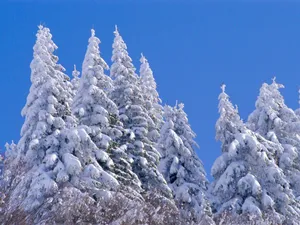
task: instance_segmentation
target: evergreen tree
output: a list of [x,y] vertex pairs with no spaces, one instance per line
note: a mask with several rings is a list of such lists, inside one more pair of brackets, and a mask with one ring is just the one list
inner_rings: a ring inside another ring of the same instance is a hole
[[4,164],[5,170],[1,172],[3,172],[2,183],[1,181],[0,188],[2,185],[2,189],[6,188],[11,185],[11,182],[13,178],[14,172],[14,170],[17,165],[16,166],[17,161],[15,160],[18,155],[18,151],[17,146],[12,140],[12,143],[10,144],[6,143],[5,146],[6,150],[5,153],[5,157]]
[[173,191],[175,200],[185,224],[214,224],[214,223],[211,217],[212,215],[209,203],[205,195],[208,183],[202,163],[195,153],[194,149],[197,145],[194,139],[196,135],[192,130],[188,122],[187,116],[183,109],[184,105],[180,104],[173,108],[165,106],[164,110],[165,119],[166,121],[161,130],[161,135],[158,144],[162,157],[159,168],[161,172],[164,176],[169,186]]
[[[74,94],[69,78],[63,73],[64,69],[61,65],[57,64],[58,58],[53,53],[57,47],[52,40],[52,36],[49,29],[40,26],[34,48],[34,56],[31,65],[31,79],[32,83],[25,107],[21,112],[25,119],[18,145],[10,145],[8,154],[15,156],[6,168],[8,178],[6,184],[1,187],[1,198],[0,209],[2,210],[1,221],[7,224],[63,224],[83,223],[96,224],[141,224],[145,222],[151,224],[173,224],[179,220],[177,210],[172,201],[155,194],[154,190],[142,193],[143,196],[132,194],[132,189],[128,189],[126,184],[120,190],[120,183],[115,178],[116,167],[123,173],[116,178],[124,177],[128,180],[135,181],[139,189],[139,181],[131,170],[132,159],[127,157],[127,151],[134,151],[134,145],[130,145],[131,149],[127,150],[127,145],[119,145],[123,143],[128,143],[128,138],[124,137],[122,133],[130,134],[133,139],[135,134],[122,129],[122,125],[118,118],[118,109],[114,104],[105,94],[112,88],[108,85],[111,80],[103,75],[103,68],[106,64],[101,58],[94,58],[90,56],[97,51],[97,41],[92,31],[91,44],[91,55],[87,54],[83,69],[83,75],[74,104],[75,108],[74,112],[78,119],[72,115],[69,105],[73,102],[72,98]],[[153,163],[148,168],[148,163],[144,160],[141,172],[144,176],[145,181],[149,180],[153,188],[158,184],[165,188],[164,180]],[[85,98],[81,98],[78,93],[83,93],[83,87],[87,87]],[[118,146],[110,146],[111,141],[115,141]],[[129,173],[130,177],[122,176]],[[91,63],[96,59],[97,63]],[[136,153],[135,159],[139,158]]]
[[6,143],[5,146],[6,150],[5,152],[5,156],[6,162],[8,161],[12,161],[16,158],[18,153],[17,150],[17,146],[14,142],[13,140],[11,144]]
[[73,80],[72,78],[71,82],[73,86],[73,88],[74,96],[77,92],[79,87],[80,78],[79,77],[80,73],[78,70],[77,72],[76,65],[74,65],[74,70],[72,72]]
[[[39,30],[37,34],[37,39],[33,49],[34,49],[33,59],[31,63],[31,81],[32,83],[25,107],[22,109],[22,115],[26,118],[21,131],[21,138],[18,144],[16,157],[13,163],[14,165],[11,178],[12,183],[8,184],[10,194],[9,210],[14,210],[18,207],[22,206],[27,212],[38,208],[50,196],[58,192],[58,185],[56,181],[60,174],[67,174],[65,164],[65,160],[68,155],[60,155],[60,137],[61,131],[65,128],[70,128],[74,126],[74,119],[71,114],[69,107],[72,95],[70,90],[71,86],[68,76],[63,73],[64,69],[61,65],[57,64],[58,57],[53,54],[57,47],[52,40],[52,36],[49,29],[39,25]],[[54,169],[56,164],[61,164],[64,169],[58,170]]]
[[149,129],[149,124],[153,122],[149,116],[144,106],[145,105],[143,96],[132,61],[128,54],[126,45],[116,28],[114,33],[115,35],[113,46],[112,64],[110,72],[113,80],[114,88],[111,93],[111,97],[118,107],[121,121],[123,122],[125,128],[133,132],[127,140],[128,151],[133,159],[133,170],[138,176],[142,183],[143,188],[148,191],[152,191],[156,190],[159,193],[164,193],[164,195],[169,197],[171,196],[171,192],[166,183],[163,177],[160,173],[157,168],[160,156],[159,152],[155,149],[154,144],[147,137]]
[[[227,224],[237,224],[232,222],[232,218],[242,219],[245,224],[250,221],[257,221],[256,224],[261,224],[263,219],[268,224],[298,224],[294,221],[299,221],[299,209],[295,201],[287,180],[282,171],[276,164],[275,158],[276,154],[283,151],[281,145],[268,141],[258,134],[251,131],[241,121],[237,111],[230,102],[228,96],[225,92],[225,85],[222,85],[222,92],[219,97],[219,107],[220,117],[216,124],[216,138],[222,142],[222,154],[215,162],[211,171],[212,175],[215,179],[211,185],[210,189],[212,205],[214,211],[217,217],[230,214],[231,219],[227,219]],[[242,217],[237,216],[242,214]]]
[[153,120],[152,127],[149,127],[148,138],[152,141],[156,142],[158,140],[159,136],[159,132],[161,127],[163,123],[163,118],[162,116],[163,112],[161,104],[161,100],[158,93],[156,89],[156,83],[153,76],[153,73],[149,65],[149,63],[142,53],[140,61],[141,62],[140,69],[140,81],[141,89],[143,96],[145,104],[145,108],[146,108],[151,119]]
[[[299,108],[295,110],[295,114],[299,117],[300,117],[300,107]],[[299,107],[300,105],[300,87],[298,90],[298,101]]]
[[[95,36],[95,32],[92,28],[91,35],[82,67],[83,71],[79,89],[73,104],[73,111],[79,120],[79,125],[83,125],[87,127],[88,132],[92,140],[101,151],[101,154],[96,154],[97,159],[102,166],[107,170],[113,173],[114,176],[124,184],[133,186],[136,190],[140,190],[140,182],[137,177],[132,171],[130,161],[126,152],[126,145],[120,145],[124,131],[123,126],[118,117],[118,109],[114,102],[108,97],[108,93],[112,88],[112,80],[103,72],[109,67],[101,57],[99,47],[100,40]],[[102,155],[106,155],[107,152],[112,160],[109,165],[103,165],[101,161]]]
[[[99,46],[100,40],[95,35],[95,31],[91,29],[91,36],[89,40],[89,43],[82,67],[82,76],[78,92],[74,99],[74,102],[72,106],[74,114],[79,118],[79,123],[90,127],[93,131],[93,140],[101,149],[107,149],[110,141],[110,135],[108,129],[111,121],[118,115],[118,110],[115,104],[107,96],[107,91],[112,88],[112,82],[110,78],[104,74],[104,70],[108,70],[108,66],[104,60],[100,56]],[[121,131],[116,129],[114,135],[118,137],[122,136]],[[107,135],[102,135],[101,131],[106,131]]]
[[289,181],[292,191],[293,189],[295,197],[300,197],[300,160],[299,156],[300,152],[300,119],[293,110],[289,108],[285,105],[283,96],[280,94],[279,89],[284,87],[283,85],[276,83],[275,79],[274,77],[272,84],[263,84],[256,102],[256,108],[249,116],[247,125],[252,130],[258,133],[270,141],[281,144],[284,149],[284,151],[276,156],[276,160],[278,161],[278,165],[282,168]]
[[[77,204],[77,208],[89,208],[93,203],[92,195],[98,198],[104,199],[110,197],[106,187],[117,187],[118,183],[114,178],[104,171],[94,158],[94,154],[100,155],[103,162],[109,163],[108,157],[100,152],[92,141],[84,128],[76,126],[76,119],[71,113],[69,105],[72,101],[72,86],[62,66],[57,64],[58,58],[53,53],[57,47],[52,40],[49,28],[39,26],[36,43],[34,47],[34,57],[31,64],[31,79],[32,83],[25,107],[22,111],[25,121],[21,133],[21,138],[18,144],[16,159],[12,163],[10,179],[5,192],[9,196],[5,200],[7,205],[5,209],[3,222],[15,224],[38,223],[51,214],[51,209],[57,208],[61,203],[60,199],[68,192],[71,201],[76,202],[81,196],[82,200]],[[73,211],[69,206],[67,213],[72,215]],[[83,191],[87,194],[83,200]],[[61,211],[63,215],[67,211]],[[12,218],[11,215],[19,215]]]

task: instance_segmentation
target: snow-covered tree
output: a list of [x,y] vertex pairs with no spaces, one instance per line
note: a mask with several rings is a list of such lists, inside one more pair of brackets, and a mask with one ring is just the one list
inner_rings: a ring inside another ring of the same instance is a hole
[[164,193],[164,195],[169,197],[171,196],[171,192],[163,177],[158,170],[157,166],[159,162],[160,154],[155,148],[153,144],[148,138],[149,127],[152,127],[154,122],[149,116],[146,109],[142,91],[139,85],[139,80],[131,59],[128,54],[126,45],[116,27],[113,48],[112,63],[110,74],[113,80],[114,88],[111,93],[111,97],[118,107],[120,118],[124,125],[124,128],[132,131],[127,140],[128,151],[133,159],[133,170],[138,176],[142,183],[143,188],[148,191],[157,191],[157,193]]
[[[300,117],[300,107],[299,108],[295,110],[295,114],[299,117]],[[298,105],[300,106],[300,87],[298,90]]]
[[[14,166],[11,172],[13,175],[9,185],[9,195],[8,210],[12,211],[20,207],[27,211],[31,211],[36,209],[43,204],[46,199],[59,191],[57,180],[60,174],[63,173],[68,176],[66,165],[67,155],[60,155],[60,148],[61,143],[60,136],[61,131],[65,128],[73,128],[75,120],[71,113],[69,106],[72,95],[71,86],[68,76],[63,73],[64,69],[60,64],[57,64],[58,57],[53,54],[57,47],[52,40],[52,36],[49,29],[39,25],[36,42],[34,46],[33,59],[31,63],[31,81],[32,83],[25,107],[22,109],[22,115],[26,118],[21,131],[21,138],[17,147],[10,146],[17,149],[13,154],[17,151],[15,159],[11,162]],[[57,170],[57,164],[62,165]]]
[[279,89],[284,87],[283,85],[276,83],[275,78],[271,84],[264,83],[260,89],[260,93],[256,102],[256,108],[249,116],[247,125],[252,130],[258,133],[267,139],[276,143],[280,143],[284,149],[283,153],[276,156],[278,164],[283,170],[289,181],[290,185],[293,190],[296,197],[300,197],[300,124],[300,119],[292,109],[288,108],[284,102],[284,99],[279,90]]
[[[21,133],[21,138],[17,145],[7,145],[8,166],[6,166],[7,177],[5,185],[1,185],[0,221],[6,224],[16,224],[65,223],[70,224],[77,223],[100,224],[141,224],[145,222],[151,224],[173,224],[179,220],[178,211],[172,200],[155,193],[154,188],[158,187],[158,191],[169,190],[155,164],[149,160],[150,167],[146,160],[142,160],[143,164],[140,174],[144,174],[144,181],[150,180],[147,192],[142,190],[137,175],[130,169],[133,161],[127,152],[134,152],[134,145],[129,145],[127,140],[133,139],[135,134],[128,129],[124,130],[118,118],[118,107],[105,95],[111,91],[111,79],[102,73],[106,63],[97,56],[97,40],[92,30],[92,35],[83,67],[83,75],[75,101],[71,98],[75,95],[69,78],[63,73],[64,69],[61,65],[57,64],[58,58],[53,53],[57,47],[52,40],[49,28],[39,26],[31,67],[31,79],[32,83],[25,107],[22,111],[25,120]],[[136,182],[136,195],[129,187]],[[71,113],[69,104],[74,104],[74,113],[77,118]],[[130,183],[123,182],[120,178],[126,178]],[[145,158],[152,159],[150,154],[145,154]],[[138,159],[139,154],[135,154],[133,159]],[[153,192],[148,191],[153,187]]]
[[154,79],[152,70],[149,65],[148,61],[142,53],[140,61],[141,62],[140,69],[140,83],[143,96],[145,104],[145,107],[154,123],[154,127],[149,127],[149,129],[148,136],[150,140],[155,142],[158,140],[159,136],[159,132],[161,127],[163,123],[163,119],[162,115],[163,113],[163,109],[161,105],[161,100],[158,93],[156,89],[156,84],[155,79]]
[[161,130],[161,135],[158,144],[162,157],[159,167],[174,195],[175,200],[185,224],[214,224],[210,206],[206,196],[208,182],[206,176],[202,163],[196,154],[194,148],[198,146],[194,140],[196,135],[192,130],[188,121],[187,116],[183,109],[184,105],[180,104],[172,109],[170,106],[165,106],[164,111],[164,116],[166,121]]
[[1,172],[3,172],[3,179],[0,185],[0,187],[2,186],[3,190],[5,187],[3,186],[10,186],[12,180],[14,176],[14,170],[16,166],[15,162],[16,163],[17,163],[15,160],[18,155],[17,145],[12,141],[12,143],[10,144],[6,143],[5,146],[6,149],[5,154],[5,158],[4,162],[5,170]]
[[77,93],[79,86],[80,79],[79,77],[80,73],[78,70],[77,72],[76,65],[74,65],[74,70],[72,71],[72,75],[73,77],[71,81],[72,85],[73,85],[73,89],[74,95]]
[[[100,40],[95,35],[95,31],[92,29],[87,50],[82,67],[82,76],[79,89],[72,106],[74,114],[79,118],[79,124],[87,125],[93,129],[94,142],[99,146],[104,149],[108,148],[110,136],[114,138],[118,138],[123,134],[117,129],[111,131],[115,131],[115,133],[110,133],[106,130],[110,127],[110,123],[115,120],[118,113],[118,109],[114,102],[107,96],[107,92],[112,88],[112,83],[111,78],[104,74],[104,70],[108,70],[108,66],[100,55],[99,46]],[[106,132],[106,136],[96,137],[100,132],[100,130]]]
[[0,184],[1,186],[1,181],[3,178],[3,171],[4,161],[4,157],[1,153],[0,156]]
[[104,74],[104,70],[108,70],[108,66],[101,56],[99,48],[100,40],[95,36],[95,32],[92,28],[91,35],[82,67],[82,76],[79,89],[72,106],[74,114],[79,120],[79,125],[85,125],[90,136],[93,141],[102,153],[95,156],[101,165],[101,158],[104,153],[109,155],[112,160],[110,167],[103,165],[106,169],[114,173],[121,182],[127,185],[131,185],[138,189],[139,189],[140,183],[136,175],[132,171],[130,161],[126,152],[126,145],[121,145],[121,142],[124,131],[123,126],[118,117],[118,109],[114,102],[108,97],[108,93],[112,88],[112,82],[111,78]]
[[[57,63],[58,59],[53,53],[57,47],[52,40],[52,36],[49,29],[42,26],[39,26],[31,67],[31,79],[32,83],[25,107],[22,111],[22,115],[26,118],[21,132],[21,138],[18,144],[16,159],[9,165],[13,165],[11,170],[12,178],[6,186],[7,199],[5,199],[7,206],[4,214],[6,223],[32,223],[33,220],[40,221],[49,213],[49,202],[52,202],[53,198],[60,198],[62,194],[61,187],[74,187],[69,189],[70,195],[76,192],[81,191],[86,192],[92,200],[92,193],[94,198],[104,198],[110,194],[105,190],[112,187],[117,188],[119,183],[102,168],[94,158],[95,154],[101,155],[101,160],[105,163],[110,164],[108,156],[98,150],[97,146],[92,141],[84,128],[80,127],[76,127],[76,119],[72,114],[69,106],[72,101],[72,86],[67,75],[63,74],[64,68]],[[9,215],[19,215],[20,221],[16,222],[11,222],[14,218]],[[85,202],[81,202],[79,206],[88,207]],[[25,217],[26,222],[20,220]]]
[[[218,218],[229,213],[232,218],[239,218],[239,215],[243,215],[244,221],[255,220],[258,224],[264,220],[268,224],[296,224],[299,219],[299,209],[296,203],[288,182],[283,172],[276,164],[276,155],[283,152],[281,145],[267,140],[260,135],[249,130],[241,120],[236,109],[232,105],[227,94],[225,92],[225,85],[222,85],[222,92],[219,97],[219,109],[220,117],[216,124],[216,138],[222,142],[222,155],[218,157],[213,166],[211,172],[214,179],[210,188],[212,207]],[[228,223],[233,224],[229,219]]]

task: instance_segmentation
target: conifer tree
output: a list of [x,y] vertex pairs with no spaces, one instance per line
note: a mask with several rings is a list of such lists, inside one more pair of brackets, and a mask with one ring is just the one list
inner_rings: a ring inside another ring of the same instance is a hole
[[164,176],[169,186],[173,191],[175,200],[185,224],[214,224],[210,206],[206,196],[208,182],[205,176],[206,176],[202,163],[195,153],[194,147],[198,146],[194,140],[196,135],[192,130],[188,122],[187,116],[183,109],[184,105],[180,104],[172,109],[170,106],[165,106],[164,111],[165,119],[166,121],[161,130],[161,135],[158,144],[162,157],[159,168],[161,172]]
[[[300,107],[298,107],[295,111],[295,113],[299,118],[300,116]],[[300,106],[300,87],[298,90],[298,105]]]
[[78,70],[77,72],[76,65],[74,65],[74,70],[72,72],[73,80],[72,78],[71,82],[73,86],[73,88],[74,96],[77,92],[79,87],[80,78],[79,77],[80,73]]
[[126,152],[126,145],[121,144],[124,131],[123,126],[118,117],[118,109],[114,102],[108,97],[109,90],[112,90],[112,80],[103,72],[109,68],[105,61],[101,58],[99,48],[100,40],[95,36],[95,32],[92,28],[91,35],[82,67],[83,69],[82,77],[80,81],[80,87],[73,103],[73,111],[79,120],[79,125],[83,125],[87,127],[87,130],[92,140],[101,151],[101,154],[96,154],[97,159],[101,165],[101,156],[108,154],[112,160],[111,165],[102,165],[107,170],[113,173],[114,176],[124,184],[133,186],[136,190],[140,190],[140,182],[137,177],[132,171],[130,161]]
[[[13,144],[8,146],[11,161],[7,167],[7,177],[5,185],[1,185],[1,198],[0,209],[2,210],[1,221],[7,224],[63,224],[83,223],[96,224],[174,224],[174,220],[179,222],[177,210],[172,201],[162,196],[162,191],[166,196],[170,191],[161,175],[157,170],[157,164],[153,163],[156,155],[149,154],[156,151],[150,148],[152,143],[143,138],[138,131],[140,127],[146,131],[145,126],[130,126],[124,130],[118,116],[118,107],[105,95],[112,90],[110,77],[104,76],[103,69],[108,66],[99,56],[97,39],[93,31],[83,67],[83,76],[80,83],[78,92],[73,102],[74,91],[73,86],[64,72],[64,68],[57,63],[58,57],[53,54],[57,47],[52,40],[49,28],[39,26],[31,67],[31,79],[32,83],[25,107],[22,111],[25,120],[21,133],[21,138],[17,146]],[[144,191],[140,187],[139,181],[135,173],[131,171],[132,161],[136,168],[141,167],[139,175],[143,175]],[[128,117],[138,120],[138,116],[132,116],[136,111],[148,119],[146,113],[138,110],[143,107],[131,105],[132,110]],[[144,150],[143,143],[148,152],[143,152],[143,157],[134,151],[135,145]],[[139,196],[132,193],[133,189],[127,188],[135,182]],[[71,103],[74,107],[74,113],[77,118],[72,114],[70,108]],[[121,178],[125,178],[132,183],[126,184]],[[149,188],[158,188],[159,194]],[[136,142],[128,143],[136,137]],[[123,185],[121,190],[119,180]],[[132,154],[128,158],[128,152]],[[136,165],[131,158],[135,159]],[[118,169],[120,174],[115,173]],[[4,200],[2,196],[4,190]]]
[[[64,204],[61,200],[67,192],[69,196],[69,203],[81,199],[77,206],[73,204],[60,213],[73,215],[75,208],[90,208],[94,201],[92,196],[104,198],[110,196],[107,187],[117,187],[118,183],[114,178],[104,171],[100,165],[94,160],[94,155],[98,149],[89,137],[86,130],[76,125],[76,119],[72,114],[69,106],[72,101],[72,86],[62,66],[57,63],[58,57],[53,54],[57,47],[52,40],[52,36],[49,29],[39,25],[31,68],[31,79],[32,83],[26,104],[22,111],[25,121],[21,133],[21,138],[17,147],[17,156],[12,165],[10,179],[5,192],[8,196],[5,200],[7,205],[5,209],[3,221],[9,224],[38,223],[52,214],[52,222],[56,221],[57,215],[50,211]],[[101,160],[109,163],[108,157],[102,153]],[[19,215],[12,218],[11,215]],[[73,220],[77,217],[72,216]],[[86,215],[78,215],[81,217]]]
[[[57,47],[52,40],[52,36],[49,29],[39,25],[36,42],[33,49],[34,50],[33,59],[31,63],[31,81],[32,83],[25,107],[22,109],[22,115],[26,118],[21,131],[21,138],[17,147],[11,145],[15,150],[12,152],[17,152],[13,164],[15,165],[10,172],[12,175],[8,185],[10,194],[9,205],[8,209],[12,211],[21,206],[27,211],[31,211],[37,209],[50,196],[58,192],[58,188],[57,179],[63,174],[67,177],[67,169],[66,164],[67,158],[72,156],[66,154],[60,155],[60,137],[61,131],[65,128],[73,128],[75,120],[71,114],[69,106],[72,97],[71,86],[68,76],[63,73],[64,69],[60,64],[57,64],[58,57],[53,54]],[[60,166],[59,170],[57,167],[58,163]]]
[[[87,50],[82,67],[82,76],[78,93],[75,97],[74,102],[72,106],[74,114],[79,118],[79,124],[83,124],[89,126],[93,131],[93,140],[101,149],[107,149],[110,140],[108,128],[111,120],[118,115],[118,110],[114,102],[107,97],[107,91],[112,88],[112,82],[110,78],[104,74],[104,70],[108,70],[108,66],[105,61],[101,58],[99,48],[100,40],[95,36],[95,32],[92,28]],[[116,138],[121,136],[121,131],[116,129],[114,134]],[[101,135],[101,129],[107,133],[105,136]],[[97,137],[98,133],[100,136]]]
[[258,133],[269,140],[282,145],[284,151],[276,156],[276,160],[278,161],[278,165],[282,168],[289,181],[291,187],[296,197],[300,197],[300,141],[299,137],[300,131],[300,119],[292,109],[288,108],[284,102],[284,99],[279,90],[281,88],[285,87],[281,84],[276,83],[275,78],[271,84],[264,83],[260,89],[260,93],[256,102],[256,108],[249,116],[247,125],[252,130]]
[[148,61],[142,53],[140,61],[141,62],[140,69],[140,81],[141,89],[143,96],[145,104],[145,108],[147,109],[149,115],[153,122],[151,127],[149,127],[149,129],[148,138],[152,141],[156,142],[158,140],[159,136],[159,132],[163,122],[162,113],[163,115],[163,109],[161,105],[161,100],[158,93],[156,89],[156,83],[154,79],[152,70],[149,65]]
[[113,80],[114,88],[111,93],[111,97],[118,107],[120,118],[124,125],[124,128],[128,129],[132,132],[127,141],[128,151],[133,159],[133,170],[138,176],[142,183],[143,188],[148,191],[157,191],[157,193],[163,193],[166,197],[171,197],[171,192],[166,183],[163,177],[160,173],[157,168],[160,156],[159,152],[155,149],[154,144],[148,138],[149,124],[153,122],[147,113],[147,111],[144,106],[145,105],[142,91],[140,87],[138,77],[135,72],[135,69],[132,63],[132,61],[128,54],[126,45],[116,28],[114,33],[115,35],[113,46],[112,64],[110,74]]
[[5,154],[5,158],[4,162],[5,170],[4,169],[2,176],[3,174],[2,181],[0,187],[2,186],[2,189],[7,188],[8,185],[9,187],[14,176],[14,169],[18,166],[14,163],[17,163],[16,160],[15,160],[18,155],[18,152],[17,145],[16,145],[13,140],[11,144],[6,143],[5,146],[6,149]]
[[216,124],[216,138],[222,142],[222,154],[215,162],[212,168],[211,173],[215,180],[212,183],[210,189],[212,205],[213,209],[217,216],[229,214],[231,218],[227,220],[226,224],[235,224],[231,221],[235,219],[242,224],[246,223],[252,220],[259,224],[267,223],[268,224],[295,224],[299,219],[299,209],[296,203],[288,182],[282,171],[276,164],[275,155],[283,151],[281,145],[268,141],[261,136],[247,129],[241,120],[236,109],[232,105],[227,94],[225,92],[225,85],[222,85],[222,92],[219,97],[219,107],[220,117]]

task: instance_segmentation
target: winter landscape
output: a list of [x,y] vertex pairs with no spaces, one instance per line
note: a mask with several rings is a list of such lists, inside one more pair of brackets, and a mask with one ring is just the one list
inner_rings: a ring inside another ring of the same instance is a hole
[[[240,8],[213,7],[205,15],[206,6],[178,4],[176,10],[169,5],[159,14],[158,5],[116,5],[94,4],[90,9],[74,4],[73,10],[60,9],[55,5],[38,5],[36,9],[38,19],[28,5],[20,3],[7,8],[7,23],[0,19],[0,30],[6,34],[0,36],[0,70],[3,75],[0,85],[0,126],[0,140],[7,144],[0,149],[0,225],[71,225],[75,224],[86,225],[300,225],[300,105],[298,81],[300,70],[299,63],[300,33],[291,21],[300,21],[300,7],[266,8],[261,11],[250,7]],[[35,22],[54,9],[58,13],[48,16],[49,22]],[[206,21],[210,14],[217,20],[203,23],[202,29],[196,19]],[[85,28],[82,15],[85,8],[86,24],[95,24]],[[238,74],[243,66],[244,75],[231,76],[230,72]],[[147,49],[144,53],[139,47],[138,55],[134,45]],[[122,24],[113,28],[111,20]],[[90,20],[92,14],[103,20]],[[276,16],[282,11],[286,12],[285,17]],[[62,49],[69,44],[68,54]],[[164,75],[163,68],[172,68]],[[264,17],[274,14],[270,21]],[[251,17],[255,10],[258,19]],[[250,57],[253,64],[246,64]],[[66,18],[72,16],[72,24]],[[134,36],[144,32],[144,36]]]
[[33,58],[31,64],[31,87],[21,115],[26,118],[21,130],[21,139],[16,143],[6,144],[4,167],[1,182],[1,224],[184,224],[300,224],[300,157],[298,153],[300,142],[300,111],[294,111],[286,106],[279,90],[284,87],[273,78],[272,82],[262,84],[256,103],[256,109],[250,114],[247,122],[242,121],[239,115],[238,108],[233,106],[225,89],[226,85],[222,83],[219,98],[219,118],[216,123],[216,139],[221,142],[221,153],[210,170],[214,180],[209,183],[203,165],[195,151],[198,146],[194,140],[196,136],[190,125],[182,103],[178,103],[174,106],[162,105],[150,65],[145,56],[141,55],[138,75],[128,53],[126,45],[116,25],[110,68],[101,56],[99,47],[100,41],[92,28],[82,67],[82,74],[74,68],[72,80],[64,73],[65,69],[58,61],[55,51],[58,47],[53,41],[49,28],[39,25],[33,50]]

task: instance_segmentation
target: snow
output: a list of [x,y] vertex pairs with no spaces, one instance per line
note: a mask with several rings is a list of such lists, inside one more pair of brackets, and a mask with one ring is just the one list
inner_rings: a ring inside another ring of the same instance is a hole
[[79,111],[79,116],[82,117],[84,116],[85,112],[86,111],[82,108],[80,108]]
[[296,160],[298,156],[297,150],[294,146],[288,145],[284,145],[284,151],[280,158],[280,167],[284,169],[288,168],[292,166],[293,166],[294,160]]
[[239,177],[244,173],[246,168],[245,167],[241,162],[231,162],[227,167],[225,171],[220,177],[216,183],[214,187],[214,192],[225,192],[229,190],[227,189],[231,187],[231,185],[230,184],[234,182],[235,182],[235,177]]
[[56,182],[61,183],[63,183],[69,180],[69,175],[66,173],[64,164],[60,161],[59,160],[53,171],[56,175]]
[[279,143],[278,139],[274,131],[269,131],[267,134],[267,138],[273,142]]
[[144,148],[144,146],[143,142],[142,142],[138,140],[134,142],[134,145],[138,148]]
[[65,123],[62,118],[58,117],[57,119],[56,117],[53,123],[53,125],[57,128],[63,128],[65,125]]
[[248,173],[246,176],[241,178],[238,182],[238,187],[239,193],[243,196],[250,194],[254,196],[259,196],[257,195],[261,194],[262,189],[259,183],[255,178],[253,175]]
[[63,161],[65,165],[67,173],[71,175],[79,175],[82,170],[82,166],[80,162],[76,157],[69,153],[65,153],[63,156]]
[[30,142],[29,147],[29,149],[33,150],[37,148],[39,144],[39,140],[38,139],[34,139]]
[[170,174],[176,174],[178,171],[179,159],[175,156],[173,159],[172,163],[170,167]]
[[46,155],[45,159],[44,157],[44,162],[46,167],[49,168],[53,166],[57,163],[58,159],[58,158],[57,154],[54,153]]
[[106,126],[109,122],[107,116],[99,115],[101,114],[95,114],[97,115],[92,115],[91,118],[91,123],[97,125],[95,124],[100,124],[101,128],[102,127]]
[[237,148],[239,145],[239,144],[238,140],[234,140],[229,146],[228,152],[228,156],[231,157],[235,157],[237,154]]
[[144,157],[140,157],[139,161],[141,166],[144,167],[148,166],[147,165],[147,159]]
[[49,112],[47,113],[54,114],[56,113],[56,110],[53,104],[48,104],[47,110]]
[[47,116],[47,120],[46,120],[49,125],[53,125],[55,120],[55,118],[51,115],[50,114]]
[[[163,174],[169,186],[172,190],[182,218],[188,221],[192,220],[200,223],[203,213],[209,218],[210,207],[208,202],[205,197],[207,190],[207,182],[202,163],[198,158],[193,147],[197,145],[194,139],[196,135],[192,130],[190,126],[186,115],[183,109],[183,103],[173,108],[169,106],[165,106],[164,111],[164,116],[166,121],[161,130],[160,138],[159,138],[157,146],[158,150],[162,156],[159,167],[160,172]],[[203,207],[207,207],[207,212],[203,212]]]
[[84,175],[88,177],[90,177],[94,179],[98,179],[101,175],[100,171],[92,164],[90,164],[86,166],[84,170]]
[[3,215],[8,218],[13,218],[16,213],[35,223],[45,223],[52,216],[60,218],[57,212],[62,215],[58,222],[75,223],[132,224],[142,222],[146,224],[177,224],[181,219],[183,224],[214,224],[212,218],[227,217],[248,219],[255,223],[257,218],[262,225],[269,218],[273,224],[296,224],[300,219],[300,173],[299,160],[300,138],[300,113],[287,107],[279,90],[282,86],[273,80],[272,84],[263,84],[255,105],[256,109],[250,115],[246,124],[239,118],[238,107],[231,104],[223,83],[219,97],[219,110],[220,116],[216,123],[216,139],[221,142],[221,154],[215,161],[211,169],[213,181],[208,183],[203,165],[195,150],[198,146],[195,140],[196,136],[189,122],[183,103],[162,107],[152,69],[146,57],[142,55],[140,61],[139,77],[127,51],[127,46],[117,29],[114,37],[112,63],[110,77],[105,74],[109,67],[101,56],[99,45],[101,43],[92,29],[82,67],[82,77],[74,65],[72,82],[64,72],[64,67],[58,63],[58,57],[53,53],[58,47],[53,43],[49,28],[39,27],[31,65],[31,88],[21,115],[25,117],[18,144],[6,144],[5,167],[0,189],[8,196],[0,201],[1,220]]
[[78,130],[78,134],[79,136],[81,141],[84,142],[88,140],[89,136],[85,129],[81,128],[79,129]]
[[213,164],[212,168],[211,169],[211,175],[215,177],[220,171],[225,171],[227,164],[227,157],[228,159],[227,153],[225,153],[223,154],[217,158]]
[[261,211],[257,205],[258,204],[256,200],[252,197],[248,197],[245,201],[242,206],[242,209],[244,213],[256,214],[257,215],[262,216],[262,212]]
[[[263,203],[262,194],[267,189],[272,195],[270,202],[274,198],[279,200],[278,195],[281,191],[289,192],[281,188],[285,186],[283,174],[275,163],[268,158],[273,153],[280,149],[277,143],[270,143],[261,136],[253,132],[246,127],[241,120],[238,114],[237,108],[234,108],[230,101],[228,96],[223,88],[219,98],[219,107],[220,117],[216,123],[217,139],[222,142],[222,154],[215,162],[212,168],[212,174],[215,179],[210,188],[210,192],[213,197],[212,202],[214,209],[218,213],[222,213],[223,211],[230,210],[238,214],[243,213],[262,217]],[[250,122],[249,127],[254,126]],[[233,206],[232,203],[236,204],[238,201],[238,204]],[[272,153],[268,150],[272,150]]]
[[101,150],[97,150],[99,151],[96,151],[96,158],[102,162],[104,162],[108,161],[109,157],[107,153]]
[[189,188],[185,185],[182,185],[177,188],[175,198],[185,203],[190,203],[191,201],[191,197],[189,193],[188,192]]
[[275,204],[272,198],[268,195],[267,194],[265,190],[263,191],[262,200],[262,204],[265,210],[266,209],[273,208],[274,204]]
[[53,105],[57,104],[57,100],[53,95],[49,95],[47,99],[47,100],[49,104],[53,104]]
[[107,186],[112,188],[115,189],[119,186],[119,182],[111,175],[105,171],[101,171],[100,178],[101,179],[99,179],[101,183],[106,184]]

